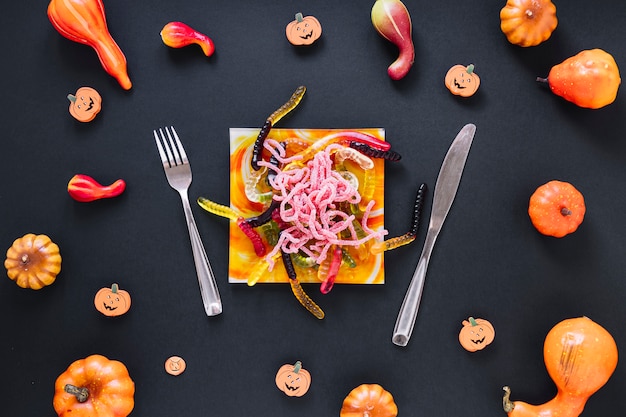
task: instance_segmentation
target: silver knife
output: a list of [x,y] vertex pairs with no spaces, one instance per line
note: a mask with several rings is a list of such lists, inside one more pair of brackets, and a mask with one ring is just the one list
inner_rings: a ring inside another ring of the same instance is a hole
[[416,319],[423,290],[427,268],[434,244],[454,200],[476,129],[475,124],[467,124],[461,130],[451,145],[445,157],[440,170],[435,187],[430,220],[425,242],[415,271],[400,309],[393,333],[392,342],[399,346],[406,346],[411,336]]

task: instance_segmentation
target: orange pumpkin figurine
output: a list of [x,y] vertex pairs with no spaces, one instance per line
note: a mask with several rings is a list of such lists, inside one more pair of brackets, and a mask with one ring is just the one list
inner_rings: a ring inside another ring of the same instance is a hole
[[297,13],[295,16],[295,20],[291,21],[286,27],[286,36],[290,43],[297,46],[304,45],[310,45],[320,38],[322,33],[322,28],[320,22],[315,17],[311,16],[303,17],[302,13]]
[[459,334],[459,341],[463,348],[470,352],[473,352],[484,349],[488,345],[492,343],[495,337],[495,330],[493,326],[489,321],[482,319],[474,319],[473,317],[469,317],[469,319],[462,322],[463,326]]
[[549,39],[554,30],[556,29],[558,22],[556,14],[556,7],[551,0],[508,0],[506,4],[500,11],[501,29],[510,43],[524,47],[528,47],[535,46]]
[[61,269],[62,258],[60,254],[59,247],[46,235],[37,235],[29,233],[15,240],[10,248],[6,251],[6,259],[4,265],[7,270],[8,277],[21,287],[37,290],[54,283]]
[[614,339],[608,331],[587,317],[565,319],[552,328],[546,337],[544,344],[544,361],[549,375],[557,387],[557,394],[553,399],[541,405],[531,405],[524,402],[510,400],[511,391],[508,386],[504,387],[503,408],[509,417],[533,417],[544,416],[577,417],[582,413],[588,398],[606,384],[616,368],[618,360],[618,350]]
[[553,180],[537,188],[530,198],[528,212],[529,216],[534,227],[541,233],[545,235],[560,238],[576,231],[583,221],[586,210],[585,202],[583,196],[572,184],[561,181]]
[[94,304],[97,310],[106,316],[112,317],[119,316],[126,313],[130,309],[131,303],[130,294],[124,290],[120,290],[118,284],[114,283],[110,288],[106,287],[99,290],[94,297]]
[[455,65],[448,70],[445,77],[444,82],[446,86],[452,94],[464,97],[472,96],[478,89],[480,85],[480,78],[474,71],[474,65],[470,64],[469,66]]
[[396,417],[398,413],[398,408],[392,395],[381,386],[377,384],[362,384],[351,391],[344,400],[340,412],[340,417]]
[[292,396],[299,397],[305,394],[309,389],[311,382],[311,377],[309,372],[303,368],[301,362],[297,361],[294,365],[287,364],[280,367],[276,375],[275,380],[277,387],[287,395]]
[[75,95],[69,94],[67,97],[70,102],[69,111],[72,116],[79,121],[84,122],[88,122],[94,119],[101,109],[101,105],[102,99],[99,93],[94,89],[90,87],[81,87],[76,91]]

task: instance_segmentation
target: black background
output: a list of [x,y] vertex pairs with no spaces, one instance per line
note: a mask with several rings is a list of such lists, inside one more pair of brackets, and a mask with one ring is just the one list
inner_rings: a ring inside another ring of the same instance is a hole
[[[626,345],[626,255],[626,168],[626,96],[622,90],[613,104],[600,110],[580,109],[535,83],[536,76],[546,76],[552,66],[584,49],[603,48],[626,70],[626,3],[620,0],[556,1],[559,24],[551,39],[533,49],[511,45],[500,30],[499,12],[505,1],[405,1],[412,18],[417,59],[405,80],[389,80],[385,70],[398,54],[396,48],[377,34],[370,21],[371,1],[105,1],[109,30],[126,55],[133,90],[125,91],[102,68],[92,48],[69,41],[55,31],[46,17],[47,1],[36,0],[5,4],[2,18],[2,162],[0,166],[0,244],[8,248],[15,239],[27,233],[47,234],[61,247],[62,270],[55,284],[39,291],[22,290],[7,278],[0,280],[0,304],[3,416],[52,416],[53,381],[72,361],[97,353],[125,362],[136,385],[134,416],[338,416],[344,396],[361,383],[379,383],[393,394],[402,416],[501,416],[501,386],[512,385],[513,399],[542,404],[556,393],[543,365],[542,344],[549,329],[563,319],[585,315],[607,328],[622,350]],[[190,192],[191,201],[201,195],[223,203],[229,202],[228,127],[260,127],[270,113],[286,101],[299,84],[309,88],[300,106],[280,122],[281,127],[318,128],[383,127],[393,148],[405,157],[385,168],[386,227],[393,237],[409,228],[415,190],[424,181],[432,188],[448,146],[464,123],[476,123],[477,132],[454,204],[435,247],[415,331],[406,349],[391,344],[393,325],[423,244],[426,228],[422,227],[414,244],[386,253],[386,283],[381,286],[342,285],[323,296],[314,285],[304,287],[326,312],[326,319],[318,321],[298,304],[287,285],[246,286],[227,283],[228,223],[192,205],[224,302],[224,314],[208,319],[203,312],[180,198],[167,184],[154,144],[152,129],[174,124],[189,153],[194,177]],[[585,196],[588,212],[580,230],[562,240],[543,236],[534,229],[527,216],[528,199],[536,187],[555,178],[573,183]],[[129,186],[120,198],[87,204],[75,203],[66,193],[67,181],[76,173],[88,174],[106,184],[123,177]],[[171,50],[162,43],[159,32],[168,21],[182,21],[213,38],[217,52],[208,59],[197,46]],[[583,415],[605,415],[623,409],[626,370],[622,362],[606,386],[590,398]],[[496,341],[484,350],[468,354],[456,340],[463,320],[470,316],[489,319],[496,328]],[[93,309],[94,292],[116,281],[134,297],[130,313],[110,320]],[[312,374],[312,387],[303,398],[287,398],[273,383],[279,366],[299,360]],[[103,97],[103,110],[91,123],[79,123],[68,114],[67,94],[84,85],[96,88]],[[297,12],[318,17],[323,27],[323,37],[309,48],[294,48],[285,38],[285,27]],[[482,83],[476,96],[465,99],[449,94],[442,81],[451,65],[473,63]],[[188,370],[177,378],[164,373],[164,359],[175,354],[187,359]]]

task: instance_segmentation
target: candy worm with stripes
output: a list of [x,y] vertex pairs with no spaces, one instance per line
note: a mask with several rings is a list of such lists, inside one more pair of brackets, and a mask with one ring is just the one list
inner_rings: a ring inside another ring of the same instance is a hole
[[275,111],[267,118],[258,135],[253,147],[252,153],[251,166],[256,172],[260,167],[258,163],[261,157],[264,142],[273,126],[281,119],[298,105],[302,99],[306,91],[306,86],[299,86],[294,92],[288,101]]
[[417,192],[416,198],[414,206],[412,224],[410,230],[405,234],[386,240],[383,242],[377,242],[370,247],[370,252],[373,254],[378,254],[388,250],[391,250],[410,243],[415,240],[420,223],[422,210],[425,196],[427,188],[426,184],[421,184]]
[[367,156],[374,158],[378,158],[387,160],[393,162],[399,161],[401,159],[401,155],[395,151],[391,150],[385,150],[377,149],[373,147],[363,143],[353,141],[348,145],[352,148]]

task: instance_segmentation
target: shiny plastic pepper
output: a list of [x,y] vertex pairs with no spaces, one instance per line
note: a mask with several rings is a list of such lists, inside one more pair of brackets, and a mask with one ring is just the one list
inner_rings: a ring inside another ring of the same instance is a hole
[[47,10],[47,15],[54,28],[63,36],[75,42],[85,44],[94,48],[104,69],[109,74],[114,77],[125,90],[130,90],[132,84],[127,73],[127,64],[125,56],[108,31],[103,3],[99,0],[51,0]]
[[211,56],[214,52],[215,48],[214,44],[211,38],[204,34],[199,32],[187,25],[181,22],[170,22],[165,25],[160,33],[163,43],[168,46],[174,48],[181,48],[189,45],[196,44],[200,46],[207,57]]
[[91,177],[83,174],[77,174],[69,181],[67,189],[70,196],[75,200],[81,202],[89,202],[101,199],[115,197],[121,194],[126,189],[126,184],[124,180],[120,179],[116,181],[112,184],[107,186],[102,185]]
[[583,108],[597,109],[612,103],[616,97],[621,80],[618,67],[612,55],[600,49],[593,49],[583,51],[552,67],[547,78],[538,77],[537,81],[547,83],[553,93]]

